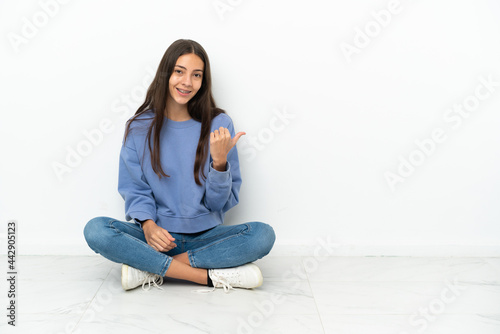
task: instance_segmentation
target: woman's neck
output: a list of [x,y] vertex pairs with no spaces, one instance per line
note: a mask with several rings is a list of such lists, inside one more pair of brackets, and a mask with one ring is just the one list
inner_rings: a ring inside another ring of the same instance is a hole
[[175,121],[185,121],[191,119],[190,114],[189,116],[187,105],[180,105],[174,102],[172,103],[171,101],[167,100],[166,110],[165,111],[165,115],[168,115],[168,119]]

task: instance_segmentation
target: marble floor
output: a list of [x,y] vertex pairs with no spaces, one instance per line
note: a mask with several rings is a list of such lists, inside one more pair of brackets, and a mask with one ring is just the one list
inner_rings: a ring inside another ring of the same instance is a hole
[[[500,334],[500,258],[368,257],[268,257],[257,262],[265,276],[264,286],[253,290],[234,290],[226,294],[221,288],[211,293],[195,293],[199,286],[185,282],[169,280],[160,289],[123,291],[120,284],[120,266],[99,256],[19,256],[17,260],[18,272],[16,314],[16,328],[7,325],[7,281],[2,279],[0,285],[0,300],[2,312],[0,323],[0,333],[60,334],[71,333],[187,333],[247,334],[251,333],[404,334],[422,333],[435,334],[458,334],[465,333]],[[8,261],[4,255],[0,259],[5,265]]]

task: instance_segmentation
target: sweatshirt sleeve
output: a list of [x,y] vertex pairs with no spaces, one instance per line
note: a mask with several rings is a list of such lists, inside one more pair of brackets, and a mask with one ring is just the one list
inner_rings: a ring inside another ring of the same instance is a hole
[[129,137],[126,142],[122,146],[120,154],[118,191],[125,201],[126,220],[136,219],[141,220],[151,219],[156,222],[156,203],[151,189],[143,173],[135,147],[133,138]]
[[[204,199],[204,203],[207,208],[212,211],[221,211],[225,212],[238,204],[239,200],[239,192],[242,182],[239,165],[239,160],[236,144],[229,152],[227,156],[226,170],[221,172],[213,168],[213,159],[210,157],[209,171],[206,183],[206,190]],[[227,128],[231,134],[231,138],[234,138],[235,134],[233,123],[231,121]]]

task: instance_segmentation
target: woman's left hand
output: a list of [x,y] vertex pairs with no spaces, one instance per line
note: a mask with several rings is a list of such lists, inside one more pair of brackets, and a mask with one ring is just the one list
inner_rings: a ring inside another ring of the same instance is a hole
[[232,139],[230,133],[228,129],[220,126],[219,130],[214,130],[216,131],[210,133],[210,153],[212,157],[214,164],[214,168],[219,169],[224,169],[227,161],[227,155],[232,148],[234,147],[241,136],[247,134],[244,132],[238,132]]

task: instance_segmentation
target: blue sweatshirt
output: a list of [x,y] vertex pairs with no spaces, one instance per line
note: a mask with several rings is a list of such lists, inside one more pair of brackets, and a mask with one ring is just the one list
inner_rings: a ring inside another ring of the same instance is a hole
[[[197,147],[201,129],[201,123],[192,119],[180,122],[165,119],[160,136],[160,154],[163,171],[171,177],[159,178],[152,169],[150,153],[145,140],[153,113],[149,110],[132,122],[127,140],[122,146],[120,154],[118,190],[125,202],[126,219],[146,220],[151,219],[158,225],[170,232],[183,233],[193,233],[206,230],[223,223],[225,212],[238,204],[241,181],[238,154],[235,145],[227,155],[226,170],[221,172],[213,169],[213,160],[209,153],[203,169],[208,179],[203,180],[200,173],[201,186],[197,185],[194,179],[194,165]],[[231,118],[226,114],[220,114],[212,120],[211,132],[221,127],[228,128],[232,138],[236,135]]]

